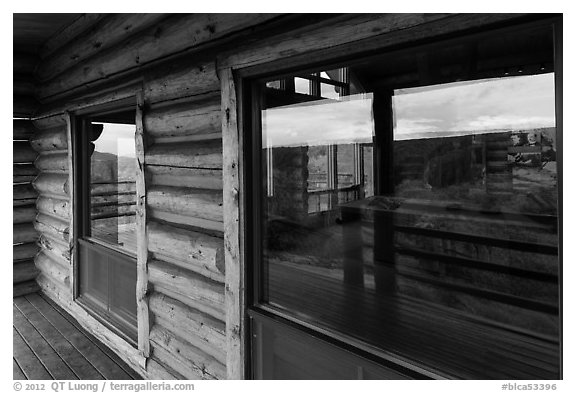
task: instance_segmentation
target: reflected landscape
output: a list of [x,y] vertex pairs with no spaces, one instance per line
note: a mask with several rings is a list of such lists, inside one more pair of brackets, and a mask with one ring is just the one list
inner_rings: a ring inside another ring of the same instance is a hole
[[[486,49],[475,66],[478,77],[465,81],[467,69],[427,52],[429,63],[434,63],[437,83],[426,82],[422,72],[413,76],[412,87],[398,87],[404,72],[423,67],[411,56],[396,56],[396,64],[369,62],[339,69],[306,74],[266,83],[263,87],[262,134],[262,273],[261,292],[265,303],[290,316],[359,340],[395,356],[464,378],[558,378],[558,217],[554,74],[541,65],[549,61],[548,32],[540,31],[544,54],[537,69],[510,77],[483,68],[495,54]],[[527,38],[516,32],[514,39],[524,43]],[[458,54],[458,44],[451,49]]]

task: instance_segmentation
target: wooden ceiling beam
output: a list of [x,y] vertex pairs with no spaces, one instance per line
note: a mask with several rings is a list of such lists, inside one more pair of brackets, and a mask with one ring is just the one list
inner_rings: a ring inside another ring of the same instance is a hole
[[105,81],[120,74],[136,69],[141,69],[146,65],[188,50],[197,50],[204,45],[213,45],[222,38],[238,39],[237,33],[242,31],[246,32],[251,27],[276,19],[280,15],[274,14],[199,14],[187,15],[175,14],[143,32],[127,39],[107,50],[103,51],[76,65],[67,72],[40,86],[38,91],[40,100],[53,100],[58,96],[66,94],[72,94],[73,90],[92,82]]
[[49,38],[40,49],[38,53],[41,58],[45,58],[53,53],[57,50],[65,45],[79,35],[92,27],[102,19],[107,14],[90,13],[82,14],[82,15],[67,26]]
[[40,81],[46,81],[60,74],[79,63],[121,42],[166,18],[168,14],[112,14],[100,19],[98,23],[82,33],[73,38],[64,46],[55,51],[49,56],[45,57],[37,71],[36,75]]

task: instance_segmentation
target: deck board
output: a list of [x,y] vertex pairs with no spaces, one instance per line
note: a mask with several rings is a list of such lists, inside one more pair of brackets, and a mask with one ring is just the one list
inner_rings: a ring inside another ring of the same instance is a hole
[[55,308],[39,295],[27,297],[30,302],[41,312],[44,317],[54,325],[83,356],[107,379],[123,380],[132,378],[125,372],[111,359],[103,352],[81,331],[62,316]]
[[13,328],[14,338],[14,368],[13,375],[14,379],[112,379],[116,380],[141,379],[139,375],[131,369],[117,356],[108,349],[104,350],[104,345],[79,326],[69,315],[51,301],[36,293],[20,297],[14,298],[14,324]]
[[16,380],[26,380],[26,377],[23,372],[14,358],[13,359],[13,379]]
[[46,369],[51,375],[53,379],[73,380],[78,378],[51,346],[30,323],[15,305],[13,305],[13,323],[15,327],[34,354],[42,363]]
[[[93,336],[89,335],[87,337],[99,348],[111,358],[115,358],[116,356],[112,350]],[[129,366],[121,360],[117,360],[116,362],[120,368],[121,368],[134,379],[141,379],[141,377]],[[63,311],[63,310],[56,306],[55,308],[60,312],[62,316],[68,320],[69,322],[80,330],[83,330],[79,323],[71,316]],[[52,301],[48,300],[49,304]]]
[[42,336],[54,349],[72,370],[78,379],[87,380],[100,380],[105,378],[84,358],[65,337],[24,297],[14,298],[14,302],[19,309]]
[[27,380],[39,380],[52,379],[51,376],[20,335],[17,330],[13,326],[13,340],[14,346],[13,353],[13,357],[20,367]]

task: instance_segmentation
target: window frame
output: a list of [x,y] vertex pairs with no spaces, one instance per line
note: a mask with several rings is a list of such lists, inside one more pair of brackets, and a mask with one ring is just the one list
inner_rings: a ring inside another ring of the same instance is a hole
[[[79,268],[80,262],[81,243],[84,243],[83,247],[97,247],[101,252],[122,260],[131,259],[138,276],[138,255],[88,235],[91,231],[90,210],[90,191],[91,180],[90,176],[89,141],[87,128],[91,117],[102,116],[112,113],[133,111],[135,115],[134,123],[137,128],[138,96],[133,94],[125,98],[102,104],[79,109],[70,114],[71,140],[73,179],[73,207],[72,211],[73,219],[73,231],[72,235],[73,253],[73,273],[72,300],[91,316],[135,349],[139,347],[140,337],[140,315],[141,311],[137,304],[136,311],[136,325],[131,325],[122,318],[115,318],[98,309],[94,302],[81,295],[80,290],[81,273]],[[133,295],[137,300],[137,289]]]
[[[550,25],[554,33],[554,58],[557,139],[558,143],[558,243],[560,332],[559,336],[560,348],[560,379],[563,375],[562,362],[562,348],[563,344],[562,329],[562,260],[562,182],[562,59],[562,16],[546,15],[535,19],[519,20],[441,36],[413,41],[396,46],[377,48],[369,51],[346,45],[351,51],[319,51],[317,56],[300,55],[288,60],[280,60],[251,66],[237,70],[239,98],[242,102],[239,113],[243,144],[238,148],[246,164],[243,169],[243,190],[245,195],[243,209],[244,228],[249,235],[244,238],[245,280],[247,293],[245,320],[247,365],[253,365],[249,362],[251,349],[251,318],[268,319],[281,322],[289,326],[388,367],[399,367],[406,373],[420,378],[449,379],[455,377],[436,369],[429,369],[423,364],[414,364],[414,361],[386,351],[363,341],[303,320],[262,302],[264,289],[259,288],[263,272],[261,242],[262,236],[261,219],[263,197],[262,192],[261,149],[260,98],[257,82],[267,78],[285,80],[291,76],[301,76],[320,70],[340,68],[348,64],[380,57],[397,50],[410,50],[417,47],[430,47],[450,41],[485,33],[523,29],[531,26]],[[392,140],[380,140],[373,144],[373,166],[391,169],[392,156],[388,154]],[[383,193],[390,188],[391,177],[381,169],[373,172],[375,193]],[[246,376],[253,377],[252,369],[246,366]],[[383,105],[392,110],[390,103],[374,103],[379,106]],[[325,60],[320,59],[321,55],[327,55]]]

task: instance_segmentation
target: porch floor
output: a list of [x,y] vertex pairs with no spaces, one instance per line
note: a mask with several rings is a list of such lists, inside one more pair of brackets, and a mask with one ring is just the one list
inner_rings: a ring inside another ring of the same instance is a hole
[[13,298],[13,379],[18,380],[28,379],[35,380],[47,380],[51,379],[62,380],[92,380],[105,379],[118,380],[141,379],[139,375],[93,336],[84,330],[71,316],[49,299],[40,293],[36,293]]

